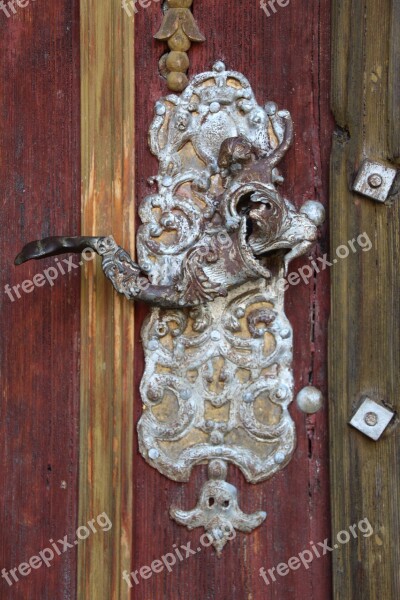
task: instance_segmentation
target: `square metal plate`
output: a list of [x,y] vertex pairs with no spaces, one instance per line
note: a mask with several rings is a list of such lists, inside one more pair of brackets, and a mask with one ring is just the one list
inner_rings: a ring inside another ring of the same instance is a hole
[[350,425],[351,425],[372,439],[376,441],[380,438],[394,416],[394,413],[381,405],[372,400],[367,398],[364,401],[350,421]]
[[387,199],[397,173],[397,169],[388,166],[380,162],[372,161],[367,159],[362,163],[353,186],[353,190],[361,194],[380,202],[385,202]]

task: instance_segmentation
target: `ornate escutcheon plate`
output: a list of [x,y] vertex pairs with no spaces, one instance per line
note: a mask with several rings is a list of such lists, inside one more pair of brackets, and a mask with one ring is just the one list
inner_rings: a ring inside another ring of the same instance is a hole
[[153,307],[142,331],[146,365],[141,387],[141,394],[145,409],[138,426],[140,452],[149,464],[171,479],[182,482],[189,480],[193,467],[208,461],[210,478],[201,491],[198,505],[192,512],[171,508],[171,517],[190,528],[202,526],[212,535],[218,553],[223,548],[231,527],[248,532],[260,525],[267,515],[261,512],[245,516],[238,507],[236,489],[225,481],[228,462],[236,465],[251,484],[268,478],[287,464],[295,448],[295,428],[287,408],[293,400],[292,351],[292,329],[284,312],[284,295],[280,281],[290,259],[308,250],[315,237],[322,213],[317,203],[311,203],[299,214],[287,200],[281,198],[275,186],[284,180],[275,166],[289,146],[292,135],[291,116],[270,101],[263,107],[258,105],[248,82],[241,74],[229,71],[218,61],[212,71],[196,76],[181,97],[170,96],[156,103],[155,118],[150,129],[150,149],[159,158],[158,192],[143,201],[140,208],[141,225],[138,238],[139,265],[153,284],[181,288],[176,308]]

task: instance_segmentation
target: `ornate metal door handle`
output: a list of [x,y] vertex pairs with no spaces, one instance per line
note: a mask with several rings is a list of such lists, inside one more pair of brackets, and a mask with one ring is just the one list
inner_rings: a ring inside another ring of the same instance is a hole
[[171,517],[190,529],[202,526],[212,535],[217,552],[222,550],[232,526],[247,533],[262,523],[266,516],[263,511],[246,516],[238,507],[236,488],[226,482],[228,462],[236,465],[253,485],[268,478],[288,464],[295,447],[295,427],[288,410],[293,398],[292,351],[292,328],[284,312],[284,292],[280,284],[291,260],[309,251],[317,238],[317,228],[324,219],[323,206],[310,200],[298,211],[277,189],[284,179],[276,167],[292,143],[293,131],[291,115],[271,102],[259,107],[248,80],[240,73],[229,71],[219,60],[211,71],[196,75],[181,95],[170,95],[157,102],[149,136],[151,152],[159,159],[159,173],[151,180],[157,189],[143,200],[139,210],[142,223],[137,234],[137,263],[110,237],[86,238],[51,238],[26,245],[15,263],[63,252],[80,252],[89,246],[102,256],[104,272],[117,290],[131,300],[142,300],[153,305],[142,332],[146,363],[140,390],[145,409],[138,426],[140,452],[148,463],[174,481],[188,481],[193,467],[208,461],[210,479],[204,484],[197,507],[189,512],[171,507]]

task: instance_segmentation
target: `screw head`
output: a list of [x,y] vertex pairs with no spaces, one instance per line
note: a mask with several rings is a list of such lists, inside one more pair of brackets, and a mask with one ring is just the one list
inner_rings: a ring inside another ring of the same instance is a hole
[[365,422],[368,426],[373,427],[377,425],[379,419],[377,414],[374,412],[369,412],[365,415],[364,420]]
[[375,189],[380,187],[381,186],[383,182],[382,178],[379,174],[375,173],[371,175],[370,175],[368,179],[368,182],[369,186]]

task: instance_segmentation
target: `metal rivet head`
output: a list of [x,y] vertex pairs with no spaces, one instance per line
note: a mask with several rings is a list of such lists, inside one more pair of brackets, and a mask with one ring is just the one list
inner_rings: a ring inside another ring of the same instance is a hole
[[182,393],[181,391],[180,395],[183,400],[188,400],[190,399],[192,394],[190,389],[184,389],[186,390],[182,390]]
[[167,175],[168,176],[163,177],[162,181],[162,185],[165,187],[170,187],[172,185],[173,181],[172,177]]
[[291,333],[289,329],[282,329],[280,333],[281,338],[284,339],[288,339],[290,337]]
[[368,179],[368,184],[373,188],[378,188],[382,185],[383,181],[381,176],[380,175],[375,173],[376,174],[372,174]]
[[166,107],[161,102],[157,102],[155,106],[155,111],[158,116],[161,116],[165,114],[166,112]]
[[287,390],[284,388],[282,387],[277,389],[275,395],[278,400],[282,400],[286,398],[287,394]]
[[149,350],[154,351],[158,349],[159,345],[159,343],[155,340],[154,339],[150,341],[148,345]]
[[221,107],[222,106],[218,103],[220,102],[212,102],[209,108],[211,113],[217,113],[220,111]]
[[221,72],[225,71],[226,67],[224,62],[222,61],[217,61],[213,66],[213,70],[216,72]]
[[220,332],[215,330],[216,331],[212,331],[210,336],[213,341],[219,341],[221,339],[221,335]]
[[252,403],[254,401],[254,397],[252,393],[253,392],[245,392],[243,396],[243,400],[247,403]]
[[160,454],[158,450],[155,448],[153,448],[149,450],[148,455],[151,460],[155,460],[159,458]]
[[274,457],[274,460],[276,464],[281,464],[285,461],[286,457],[284,453],[282,452],[277,452]]
[[224,437],[223,433],[217,431],[213,431],[210,435],[210,442],[214,445],[221,445],[224,441]]

